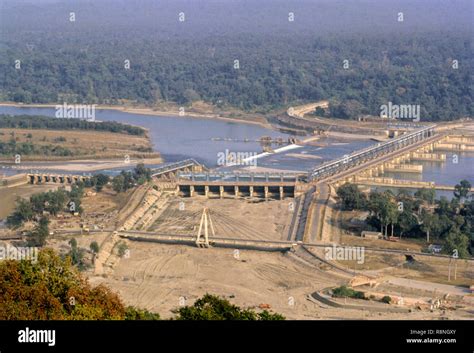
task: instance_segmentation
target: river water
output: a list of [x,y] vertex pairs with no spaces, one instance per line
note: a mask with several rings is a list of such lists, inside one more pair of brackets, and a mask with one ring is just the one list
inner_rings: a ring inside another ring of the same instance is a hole
[[[188,117],[154,116],[128,113],[112,110],[96,110],[96,119],[100,121],[114,121],[141,126],[149,130],[151,140],[154,150],[160,152],[167,163],[188,158],[194,158],[209,167],[218,167],[219,154],[230,152],[239,153],[262,154],[263,148],[259,141],[261,137],[266,136],[274,138],[282,138],[286,141],[290,135],[254,124]],[[291,149],[259,158],[256,163],[258,167],[274,168],[290,170],[306,171],[323,162],[349,153],[357,149],[365,147],[375,142],[369,141],[343,142],[330,139],[324,139],[322,147],[312,146],[295,146]],[[21,115],[42,115],[55,117],[55,108],[40,108],[10,107],[0,106],[0,114]],[[301,154],[302,156],[315,155],[321,158],[295,158],[294,154]],[[272,145],[275,150],[283,146]]]
[[[156,151],[160,152],[167,163],[188,158],[194,158],[209,167],[218,167],[219,155],[227,152],[246,152],[259,155],[263,152],[259,139],[264,136],[287,139],[290,135],[254,124],[188,117],[162,116],[154,116],[128,113],[112,110],[96,110],[96,119],[100,121],[116,121],[141,126],[149,130],[151,140]],[[260,167],[285,170],[300,171],[307,171],[323,162],[336,158],[371,145],[374,141],[352,141],[327,138],[318,141],[319,146],[294,146],[283,148],[274,144],[272,148],[282,152],[265,155],[258,158],[256,165]],[[463,179],[468,179],[474,186],[474,153],[458,153],[458,163],[453,163],[453,152],[447,152],[447,161],[442,163],[424,162],[415,162],[424,166],[423,174],[399,173],[386,173],[385,176],[401,179],[407,179],[433,181],[438,184],[449,185],[454,185]],[[0,114],[21,115],[19,114],[55,116],[55,108],[6,107],[0,105]],[[16,173],[12,170],[3,169],[4,173],[9,174]]]

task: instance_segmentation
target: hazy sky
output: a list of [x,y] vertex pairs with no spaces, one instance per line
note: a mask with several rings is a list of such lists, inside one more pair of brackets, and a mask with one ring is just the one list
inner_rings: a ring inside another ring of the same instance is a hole
[[[236,32],[253,32],[304,31],[316,33],[333,32],[374,32],[391,30],[400,31],[472,29],[472,0],[277,0],[61,0],[0,0],[2,8],[2,26],[13,26],[19,29],[39,29],[66,24],[66,14],[74,10],[77,14],[76,27],[100,25],[102,29],[126,26],[147,28],[152,27],[159,28],[165,31],[171,30],[177,26],[177,14],[183,11],[186,15],[186,24],[203,33]],[[397,22],[398,12],[404,12],[404,24]],[[295,21],[289,24],[288,17],[289,11],[294,13]]]

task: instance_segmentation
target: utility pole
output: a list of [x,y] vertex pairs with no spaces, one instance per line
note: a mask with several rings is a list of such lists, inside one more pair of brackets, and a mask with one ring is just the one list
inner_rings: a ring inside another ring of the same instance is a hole
[[451,266],[452,258],[450,258],[448,268],[448,282],[450,282],[451,278]]

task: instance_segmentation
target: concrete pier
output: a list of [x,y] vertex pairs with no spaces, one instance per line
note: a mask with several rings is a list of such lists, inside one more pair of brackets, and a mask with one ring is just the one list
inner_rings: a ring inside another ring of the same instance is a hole
[[28,182],[32,184],[54,183],[69,184],[73,184],[79,182],[83,182],[91,178],[91,176],[75,175],[64,174],[64,175],[53,174],[39,173],[28,173],[27,178]]
[[411,160],[416,161],[429,161],[442,162],[446,161],[446,154],[432,153],[427,153],[413,152],[411,156]]
[[388,163],[384,165],[385,172],[393,172],[414,173],[420,173],[420,175],[423,171],[423,167],[422,165],[408,164],[400,164]]

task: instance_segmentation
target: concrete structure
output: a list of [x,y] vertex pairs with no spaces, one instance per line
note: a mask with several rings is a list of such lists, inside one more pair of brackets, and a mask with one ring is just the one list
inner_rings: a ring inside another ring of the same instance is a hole
[[178,179],[177,183],[178,191],[182,196],[192,197],[198,195],[203,195],[207,197],[213,197],[222,198],[226,196],[231,196],[236,198],[243,197],[258,197],[268,199],[272,198],[283,199],[286,197],[292,198],[299,195],[304,192],[307,186],[303,181],[301,175],[289,173],[208,173],[178,173]]
[[78,175],[62,174],[58,174],[36,173],[28,173],[26,176],[29,183],[33,184],[54,183],[69,184],[73,184],[81,181],[85,181],[91,178],[91,176]]
[[152,177],[170,179],[174,179],[179,172],[201,172],[207,169],[204,166],[193,159],[187,159],[182,161],[171,163],[166,164],[155,169],[152,169]]
[[404,148],[411,145],[427,139],[435,135],[435,130],[434,126],[429,126],[403,135],[399,137],[386,142],[377,144],[376,146],[372,146],[337,159],[323,164],[317,167],[310,172],[308,176],[309,180],[316,181],[329,177],[356,166],[378,158],[384,155]]
[[394,172],[413,173],[422,173],[423,171],[423,166],[421,165],[405,164],[386,163],[385,165],[384,163],[384,172]]

